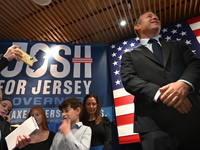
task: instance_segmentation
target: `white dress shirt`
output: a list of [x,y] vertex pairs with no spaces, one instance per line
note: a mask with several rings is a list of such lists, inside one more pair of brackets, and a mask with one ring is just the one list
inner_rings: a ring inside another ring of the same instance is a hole
[[71,128],[71,133],[70,133],[66,136],[63,135],[60,131],[56,133],[55,138],[54,136],[53,142],[51,146],[50,150],[88,150],[90,149],[91,139],[91,128],[82,124],[82,122],[78,122],[78,123],[72,125]]

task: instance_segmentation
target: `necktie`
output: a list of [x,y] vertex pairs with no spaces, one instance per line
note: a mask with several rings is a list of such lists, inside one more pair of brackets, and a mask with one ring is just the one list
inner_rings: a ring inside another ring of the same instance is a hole
[[161,63],[163,63],[163,58],[162,49],[157,40],[153,39],[150,39],[149,42],[152,43],[152,47],[154,55],[156,56]]

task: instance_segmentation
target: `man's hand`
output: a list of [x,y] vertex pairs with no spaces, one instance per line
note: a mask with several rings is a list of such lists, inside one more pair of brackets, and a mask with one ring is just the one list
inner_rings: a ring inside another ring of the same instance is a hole
[[159,90],[161,91],[161,96],[160,94],[159,99],[165,104],[167,104],[167,106],[174,106],[176,108],[181,104],[182,104],[184,100],[187,96],[190,88],[192,88],[189,85],[182,81],[176,81],[178,82],[174,82],[160,88]]
[[190,99],[186,98],[185,99],[182,104],[181,104],[177,107],[173,107],[182,114],[187,113],[191,110],[192,105],[189,100]]
[[15,49],[20,47],[16,45],[12,45],[14,46],[9,47],[6,52],[3,56],[4,57],[9,61],[13,60],[14,59],[15,59],[19,61],[21,60],[17,57],[21,57],[22,59],[22,54],[19,50]]
[[174,82],[160,88],[161,94],[159,97],[159,98],[162,102],[168,106],[172,106],[176,109],[181,113],[188,113],[190,110],[192,106],[190,102],[187,98],[188,93],[191,87],[189,85],[182,81],[176,81],[178,82]]
[[26,135],[19,135],[17,136],[17,140],[16,144],[19,149],[20,149],[28,145],[30,141],[31,141],[30,136]]
[[5,120],[9,122],[11,122],[11,119],[9,115],[4,115]]

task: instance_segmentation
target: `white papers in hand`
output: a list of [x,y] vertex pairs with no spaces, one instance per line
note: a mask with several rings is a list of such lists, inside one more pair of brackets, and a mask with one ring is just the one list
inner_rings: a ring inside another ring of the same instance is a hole
[[7,143],[8,150],[12,150],[15,149],[16,145],[17,137],[19,135],[29,135],[39,129],[39,128],[36,122],[34,117],[30,116],[32,117],[30,117],[26,120],[17,128],[13,131],[7,136],[6,135],[5,139]]

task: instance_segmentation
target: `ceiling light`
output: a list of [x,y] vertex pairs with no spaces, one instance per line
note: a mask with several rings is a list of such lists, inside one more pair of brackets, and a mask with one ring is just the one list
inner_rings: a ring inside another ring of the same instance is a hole
[[124,20],[123,19],[120,23],[121,26],[125,26],[126,25],[126,21]]
[[43,6],[47,5],[51,3],[51,0],[32,0],[39,5]]

